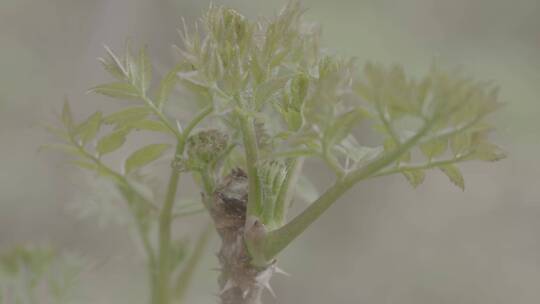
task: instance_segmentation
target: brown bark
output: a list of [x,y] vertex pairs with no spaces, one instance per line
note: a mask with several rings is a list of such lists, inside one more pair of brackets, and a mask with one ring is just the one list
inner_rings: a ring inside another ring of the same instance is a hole
[[221,289],[219,296],[220,304],[261,304],[261,296],[264,289],[270,288],[268,283],[274,271],[274,266],[260,267],[253,266],[245,244],[245,230],[248,189],[248,182],[247,175],[241,169],[237,169],[225,178],[217,188],[212,199],[211,212],[217,231],[221,238],[222,244],[217,256],[221,267],[218,282]]

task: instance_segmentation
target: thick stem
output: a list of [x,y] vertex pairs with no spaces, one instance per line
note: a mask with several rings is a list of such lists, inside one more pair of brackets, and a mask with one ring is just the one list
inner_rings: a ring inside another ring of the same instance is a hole
[[274,271],[274,266],[260,267],[252,265],[252,259],[246,247],[246,235],[264,231],[264,227],[258,222],[246,231],[246,218],[248,194],[248,176],[240,169],[234,171],[222,181],[214,193],[211,205],[211,214],[214,220],[217,231],[221,238],[222,244],[217,256],[221,267],[218,282],[221,289],[219,296],[220,304],[261,304],[261,296],[264,289],[269,287],[269,281]]

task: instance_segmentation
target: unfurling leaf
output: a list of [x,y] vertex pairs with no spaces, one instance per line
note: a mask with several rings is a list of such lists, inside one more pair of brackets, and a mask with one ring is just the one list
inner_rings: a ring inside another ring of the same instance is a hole
[[99,140],[96,149],[99,154],[102,155],[113,152],[121,147],[125,143],[126,137],[126,130],[122,129],[114,132],[103,137]]
[[411,185],[415,188],[421,184],[422,184],[425,179],[425,174],[423,170],[406,170],[408,171],[403,171],[402,173]]
[[76,135],[80,137],[83,145],[93,140],[99,131],[101,124],[101,119],[102,115],[101,112],[97,112],[92,115],[85,121],[76,127],[75,131]]
[[132,85],[128,83],[122,82],[117,82],[113,83],[105,84],[94,87],[88,91],[93,92],[114,98],[121,99],[137,99],[141,97],[141,93],[137,88]]
[[464,183],[464,179],[461,173],[457,167],[455,165],[449,164],[450,165],[446,165],[439,167],[442,172],[449,178],[451,182],[463,190],[464,190],[465,186]]
[[127,174],[159,158],[170,146],[169,144],[151,144],[140,149],[136,151],[128,157],[125,163],[125,170],[126,174]]

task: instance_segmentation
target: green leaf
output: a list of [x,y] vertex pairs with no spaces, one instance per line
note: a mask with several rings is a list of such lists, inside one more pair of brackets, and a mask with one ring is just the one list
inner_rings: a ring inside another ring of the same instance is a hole
[[206,88],[210,87],[210,85],[207,80],[206,80],[200,75],[198,71],[188,71],[184,72],[180,72],[176,74],[179,78],[195,86],[196,87],[202,88]]
[[96,150],[101,155],[107,154],[112,152],[120,148],[125,142],[127,133],[126,130],[122,129],[109,134],[101,138],[98,142]]
[[119,80],[124,80],[125,76],[123,71],[113,60],[109,59],[102,58],[98,58],[104,69],[115,78]]
[[469,158],[470,159],[486,161],[497,161],[506,158],[506,153],[497,146],[490,143],[481,143],[474,147],[474,151]]
[[309,77],[304,74],[300,74],[294,78],[291,83],[291,89],[292,103],[297,106],[300,106],[304,101],[308,93],[309,83]]
[[284,87],[289,79],[289,77],[279,77],[277,78],[273,78],[266,81],[258,86],[255,91],[255,100],[259,106],[265,102],[273,95]]
[[88,91],[93,92],[114,98],[121,99],[137,99],[141,98],[141,94],[136,87],[128,83],[124,82],[116,82],[112,83],[96,86]]
[[431,159],[440,155],[444,154],[447,149],[448,141],[445,139],[436,139],[428,142],[420,146],[420,148],[423,153],[427,158]]
[[87,119],[87,120],[76,127],[75,134],[80,137],[81,141],[82,141],[83,145],[93,140],[99,131],[101,124],[101,119],[102,115],[101,112],[96,112]]
[[325,144],[329,146],[340,142],[349,134],[354,126],[363,118],[367,116],[367,114],[362,108],[356,108],[339,116],[335,118],[335,120],[333,124],[325,130],[324,139]]
[[144,119],[145,120],[140,120],[127,123],[124,126],[127,128],[139,130],[152,131],[157,132],[168,133],[172,133],[171,131],[163,122],[154,120]]
[[140,149],[131,154],[128,158],[125,163],[125,170],[126,174],[131,172],[136,169],[141,167],[159,158],[171,145],[165,144],[151,144]]
[[408,171],[403,171],[402,173],[410,184],[415,188],[422,184],[425,179],[425,174],[423,170],[406,170]]
[[107,124],[115,124],[119,126],[122,126],[134,123],[144,119],[151,113],[150,109],[146,107],[131,107],[119,111],[109,115],[102,120]]
[[178,78],[177,74],[180,68],[176,67],[174,69],[167,73],[167,74],[160,82],[156,100],[156,104],[159,108],[160,107],[167,101],[173,89],[177,83],[178,82]]
[[73,118],[71,110],[68,99],[66,98],[63,105],[61,117],[63,123],[66,129],[71,132],[71,131],[73,127]]
[[147,91],[150,85],[152,77],[152,67],[150,61],[150,59],[147,53],[146,47],[142,47],[139,53],[137,65],[138,65],[138,71],[139,75],[138,77],[140,82],[140,86],[143,91],[143,92]]
[[127,75],[127,73],[124,66],[123,66],[121,61],[118,57],[108,46],[104,46],[106,51],[109,56],[109,58],[108,59],[100,58],[99,60],[103,65],[106,71],[107,71],[114,77],[120,80],[126,79]]
[[138,76],[137,68],[138,69],[137,63],[133,57],[131,50],[131,41],[132,40],[128,39],[125,42],[124,52],[124,56],[123,58],[125,67],[127,72],[128,78],[132,83],[136,83],[136,79]]
[[454,165],[449,165],[440,166],[439,168],[450,180],[450,181],[461,189],[464,190],[465,186],[464,183],[464,179],[461,173],[458,168]]
[[462,132],[453,136],[450,140],[450,147],[454,155],[459,155],[465,153],[470,149],[471,143],[471,139],[470,135],[466,132]]

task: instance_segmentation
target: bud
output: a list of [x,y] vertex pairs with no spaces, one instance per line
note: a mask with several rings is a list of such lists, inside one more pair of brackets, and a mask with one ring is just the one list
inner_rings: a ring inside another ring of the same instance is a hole
[[228,135],[216,129],[207,130],[201,131],[189,137],[187,141],[188,166],[192,169],[201,169],[207,165],[217,160],[225,151],[227,149],[229,140]]

